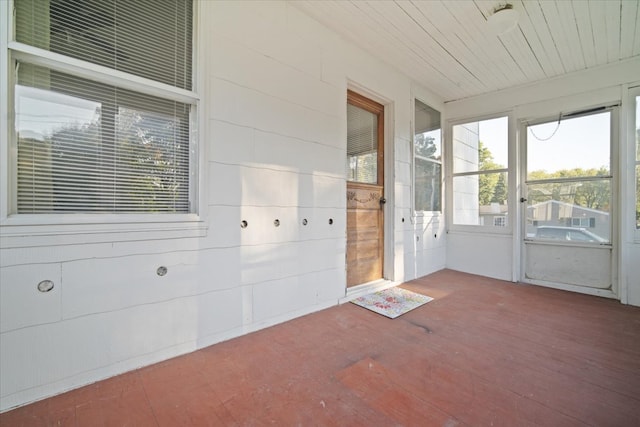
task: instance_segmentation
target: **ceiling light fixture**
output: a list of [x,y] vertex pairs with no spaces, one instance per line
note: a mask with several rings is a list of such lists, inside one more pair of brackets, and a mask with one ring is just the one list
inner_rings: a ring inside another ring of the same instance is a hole
[[517,27],[519,15],[518,11],[513,8],[513,5],[506,3],[495,8],[492,14],[487,17],[487,23],[492,33],[497,36],[505,34]]

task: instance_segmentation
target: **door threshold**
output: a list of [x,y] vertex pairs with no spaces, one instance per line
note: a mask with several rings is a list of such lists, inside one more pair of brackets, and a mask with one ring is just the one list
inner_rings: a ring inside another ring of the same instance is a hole
[[401,284],[401,282],[392,281],[384,279],[380,279],[359,285],[358,285],[347,288],[345,297],[341,298],[338,302],[342,304],[350,301],[361,296],[393,287],[397,286]]

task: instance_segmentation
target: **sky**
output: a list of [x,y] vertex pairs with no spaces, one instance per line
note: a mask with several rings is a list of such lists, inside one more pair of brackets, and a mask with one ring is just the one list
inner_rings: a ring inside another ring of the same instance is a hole
[[563,118],[558,127],[557,120],[552,122],[529,127],[527,138],[527,155],[528,171],[541,170],[552,172],[563,169],[583,168],[587,169],[591,168],[610,167],[610,111],[576,118]]
[[[542,170],[552,172],[564,169],[609,167],[610,161],[610,112],[604,112],[576,118],[562,118],[559,127],[557,119],[539,125],[529,126],[527,142],[527,171]],[[507,166],[507,117],[496,119],[481,121],[479,125],[480,139],[492,152],[495,162]]]
[[73,124],[82,125],[88,124],[96,119],[96,111],[100,104],[95,102],[46,90],[16,85],[16,131],[23,133],[28,132],[31,138],[38,134],[42,138],[52,135],[55,131]]
[[508,165],[508,118],[506,117],[494,118],[496,119],[484,120],[479,122],[479,138],[483,145],[489,149],[493,156],[495,162],[505,167],[505,169]]

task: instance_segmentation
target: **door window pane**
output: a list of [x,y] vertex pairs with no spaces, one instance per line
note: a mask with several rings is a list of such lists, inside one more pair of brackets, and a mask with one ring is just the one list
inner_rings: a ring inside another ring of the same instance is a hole
[[578,234],[585,238],[580,241],[598,243],[611,242],[611,208],[610,147],[611,111],[572,118],[564,118],[533,126],[529,126],[527,132],[527,190],[526,235],[528,239],[547,238],[553,233],[563,237],[559,240],[575,241],[579,240]]
[[572,118],[564,118],[559,122],[553,121],[528,127],[527,138],[527,180],[551,179],[565,177],[605,176],[610,174],[610,111],[587,116]]
[[528,184],[528,194],[526,230],[527,237],[531,239],[556,239],[576,241],[578,233],[583,237],[582,241],[601,243],[610,242],[610,210],[611,182],[609,178],[590,181],[583,181],[567,180],[560,182]]
[[377,184],[378,132],[378,119],[377,115],[356,106],[347,104],[347,113],[348,136],[347,145],[347,179],[350,181],[374,184]]

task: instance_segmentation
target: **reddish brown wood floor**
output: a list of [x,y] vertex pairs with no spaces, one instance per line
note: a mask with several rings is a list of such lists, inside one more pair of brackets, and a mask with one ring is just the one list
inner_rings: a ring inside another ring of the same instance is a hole
[[435,300],[392,321],[352,304],[339,306],[85,387],[0,415],[0,426],[42,425],[113,426],[253,425],[388,426],[394,425],[439,426],[577,426],[640,426],[640,308],[624,306],[615,301],[531,286],[517,285],[447,270],[407,283],[403,287],[433,296]]

